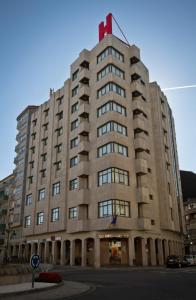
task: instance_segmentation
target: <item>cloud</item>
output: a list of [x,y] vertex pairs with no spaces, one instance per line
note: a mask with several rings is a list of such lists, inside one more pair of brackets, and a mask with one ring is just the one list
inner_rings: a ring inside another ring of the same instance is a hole
[[182,86],[175,87],[165,88],[161,89],[162,91],[173,90],[183,89],[190,88],[196,88],[196,84],[192,85]]

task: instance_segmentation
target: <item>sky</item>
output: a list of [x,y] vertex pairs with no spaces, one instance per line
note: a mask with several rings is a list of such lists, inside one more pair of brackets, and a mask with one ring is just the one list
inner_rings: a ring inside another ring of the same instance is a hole
[[[16,118],[27,105],[39,105],[48,99],[50,88],[58,89],[62,86],[65,80],[69,77],[70,65],[84,48],[91,50],[98,42],[98,25],[101,21],[105,21],[105,17],[110,11],[122,28],[130,44],[135,44],[140,48],[142,60],[149,70],[150,74],[150,81],[157,81],[161,88],[165,88],[196,84],[196,0],[180,0],[182,1],[168,0],[161,1],[147,0],[134,1],[130,0],[84,0],[80,1],[54,0],[0,0],[0,108],[1,112],[0,121],[0,180],[11,173],[14,167],[13,161],[15,156],[14,150],[16,143]],[[174,114],[180,169],[196,172],[196,88],[188,88],[186,89],[164,91]],[[117,37],[123,38],[114,24],[113,32]]]

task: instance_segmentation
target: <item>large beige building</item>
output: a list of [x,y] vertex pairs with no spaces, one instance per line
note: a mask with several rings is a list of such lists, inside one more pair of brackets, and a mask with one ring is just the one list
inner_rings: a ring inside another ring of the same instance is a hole
[[25,156],[28,160],[25,178],[25,194],[22,201],[23,230],[21,240],[16,240],[11,249],[27,259],[34,253],[38,253],[42,261],[56,263],[100,266],[114,264],[137,265],[162,265],[169,254],[183,254],[183,212],[173,118],[166,98],[156,82],[149,83],[148,70],[140,59],[140,50],[135,46],[130,46],[110,33],[90,51],[84,49],[71,66],[70,79],[66,80],[63,87],[56,91],[51,90],[49,100],[33,110],[30,116],[29,138]]

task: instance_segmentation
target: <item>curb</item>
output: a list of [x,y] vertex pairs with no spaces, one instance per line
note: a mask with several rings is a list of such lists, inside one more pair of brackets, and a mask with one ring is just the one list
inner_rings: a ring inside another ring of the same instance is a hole
[[20,291],[8,293],[1,293],[0,296],[0,300],[2,299],[3,300],[5,296],[9,297],[10,296],[30,294],[32,294],[39,291],[45,291],[54,289],[60,287],[64,285],[64,281],[63,281],[59,283],[54,286],[50,286],[46,287],[35,288],[31,290]]

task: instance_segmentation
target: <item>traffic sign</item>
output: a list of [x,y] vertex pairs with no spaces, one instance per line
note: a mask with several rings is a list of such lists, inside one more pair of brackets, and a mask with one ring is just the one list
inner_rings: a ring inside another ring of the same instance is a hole
[[39,255],[32,255],[30,262],[32,268],[34,268],[34,269],[39,267],[40,261]]

